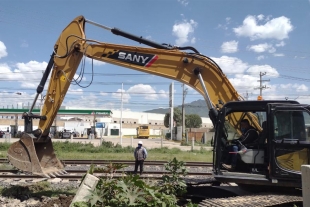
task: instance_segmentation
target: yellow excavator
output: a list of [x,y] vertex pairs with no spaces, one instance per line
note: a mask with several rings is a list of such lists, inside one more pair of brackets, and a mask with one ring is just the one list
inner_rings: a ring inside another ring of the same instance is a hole
[[[54,177],[65,173],[64,167],[55,155],[49,134],[49,130],[66,94],[81,61],[85,57],[139,71],[179,81],[193,88],[205,98],[209,112],[209,116],[215,128],[215,133],[213,141],[214,153],[213,167],[214,177],[217,182],[233,182],[244,186],[248,185],[255,186],[281,187],[296,188],[301,187],[301,177],[300,168],[301,164],[309,164],[309,150],[310,146],[309,137],[300,134],[308,134],[305,126],[310,123],[309,106],[300,104],[295,101],[245,101],[237,92],[219,66],[210,58],[198,52],[195,48],[190,46],[180,47],[167,44],[160,44],[138,36],[133,35],[116,28],[110,28],[79,16],[74,19],[61,33],[55,45],[49,62],[37,90],[37,94],[29,111],[24,113],[25,131],[19,141],[12,144],[8,151],[8,158],[12,165],[20,170],[47,177]],[[238,165],[237,172],[229,172],[221,167],[227,155],[226,144],[231,140],[239,136],[241,132],[239,125],[242,119],[248,119],[253,127],[264,136],[258,146],[248,147],[246,154],[238,154]],[[141,47],[106,43],[86,38],[84,31],[86,23],[100,27],[115,34],[148,46],[149,47]],[[37,115],[32,114],[32,110],[51,72],[50,80],[41,114]],[[32,119],[39,119],[38,129],[33,130]],[[263,120],[266,124],[264,131],[262,125]]]
[[[50,137],[48,137],[50,128],[57,113],[63,101],[79,65],[84,56],[97,60],[148,73],[176,80],[184,83],[192,87],[205,96],[207,93],[210,98],[206,98],[209,108],[214,108],[214,104],[219,100],[225,102],[242,100],[223,72],[213,60],[201,54],[193,47],[176,47],[168,45],[160,44],[130,34],[115,28],[110,28],[85,19],[82,15],[72,21],[61,33],[53,49],[50,60],[44,73],[42,79],[37,88],[37,94],[29,111],[23,114],[25,125],[25,131],[19,141],[12,144],[8,151],[8,159],[14,166],[21,170],[48,177],[63,173],[64,166],[61,163],[55,156]],[[110,30],[113,34],[125,37],[152,47],[153,48],[147,48],[113,44],[87,39],[85,35],[85,22]],[[47,90],[43,107],[40,115],[35,115],[31,113],[38,97],[42,93],[45,84],[51,72],[49,85]],[[33,130],[32,123],[32,119],[39,119],[38,129]],[[237,117],[232,119],[231,123],[237,127],[239,121]],[[260,128],[254,117],[251,117],[257,127]]]

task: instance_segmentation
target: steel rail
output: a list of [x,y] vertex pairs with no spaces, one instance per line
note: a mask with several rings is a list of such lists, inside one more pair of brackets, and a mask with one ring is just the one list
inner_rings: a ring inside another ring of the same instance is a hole
[[[134,161],[130,160],[62,160],[60,161],[64,164],[71,165],[77,165],[104,164],[116,163],[117,164],[126,164],[133,165],[134,163]],[[185,164],[185,166],[192,167],[212,167],[212,163],[202,162],[184,162]],[[144,165],[163,165],[169,162],[167,161],[146,161],[145,160]],[[0,159],[0,163],[8,163],[8,160],[6,159]]]
[[[21,172],[17,170],[0,170],[0,178],[21,178],[25,179],[34,178],[42,178],[41,176],[30,174],[18,174]],[[82,178],[82,176],[88,171],[86,170],[66,170],[68,174],[61,175],[57,176],[57,178],[66,179],[74,178],[74,179],[78,178]],[[152,178],[147,175],[161,175],[168,174],[168,172],[166,171],[144,171],[142,176]],[[187,176],[198,176],[196,175],[203,176],[209,176],[213,174],[210,172],[188,172]],[[134,172],[130,171],[124,171],[118,170],[113,174],[113,178],[115,175],[121,177],[125,175],[126,174],[131,174]],[[96,170],[95,169],[94,174],[94,175],[98,177],[107,177],[112,175],[109,173],[104,173],[100,171]],[[117,175],[117,174],[121,174],[119,175]]]

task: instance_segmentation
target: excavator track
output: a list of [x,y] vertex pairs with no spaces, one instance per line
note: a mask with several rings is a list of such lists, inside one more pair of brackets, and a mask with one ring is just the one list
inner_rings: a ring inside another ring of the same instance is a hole
[[302,204],[303,200],[301,196],[281,195],[271,194],[267,195],[254,195],[240,196],[225,198],[220,198],[206,199],[199,203],[198,207],[259,207],[280,206],[289,206],[289,204],[293,205],[294,204]]

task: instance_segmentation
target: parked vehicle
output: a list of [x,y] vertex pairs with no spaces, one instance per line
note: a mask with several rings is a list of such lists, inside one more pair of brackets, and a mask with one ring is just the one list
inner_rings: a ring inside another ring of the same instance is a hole
[[69,130],[65,130],[61,133],[61,137],[60,135],[61,139],[67,139],[71,138],[71,131]]
[[1,130],[0,133],[0,138],[3,138],[5,134],[6,133]]
[[141,125],[143,126],[140,126],[136,128],[137,132],[137,138],[144,138],[148,139],[150,135],[150,130],[149,126],[145,125]]
[[80,137],[80,133],[75,131],[73,133],[72,131],[72,136],[75,137]]

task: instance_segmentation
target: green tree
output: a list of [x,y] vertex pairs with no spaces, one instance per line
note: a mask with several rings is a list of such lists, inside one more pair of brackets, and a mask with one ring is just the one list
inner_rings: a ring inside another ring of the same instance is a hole
[[202,120],[200,116],[196,114],[186,114],[185,117],[185,124],[186,128],[197,128],[201,127],[202,123]]
[[[176,123],[177,126],[181,126],[182,124],[182,113],[180,109],[178,108],[174,108],[174,116],[173,118]],[[170,113],[169,112],[165,114],[164,120],[164,124],[166,128],[169,128]]]

